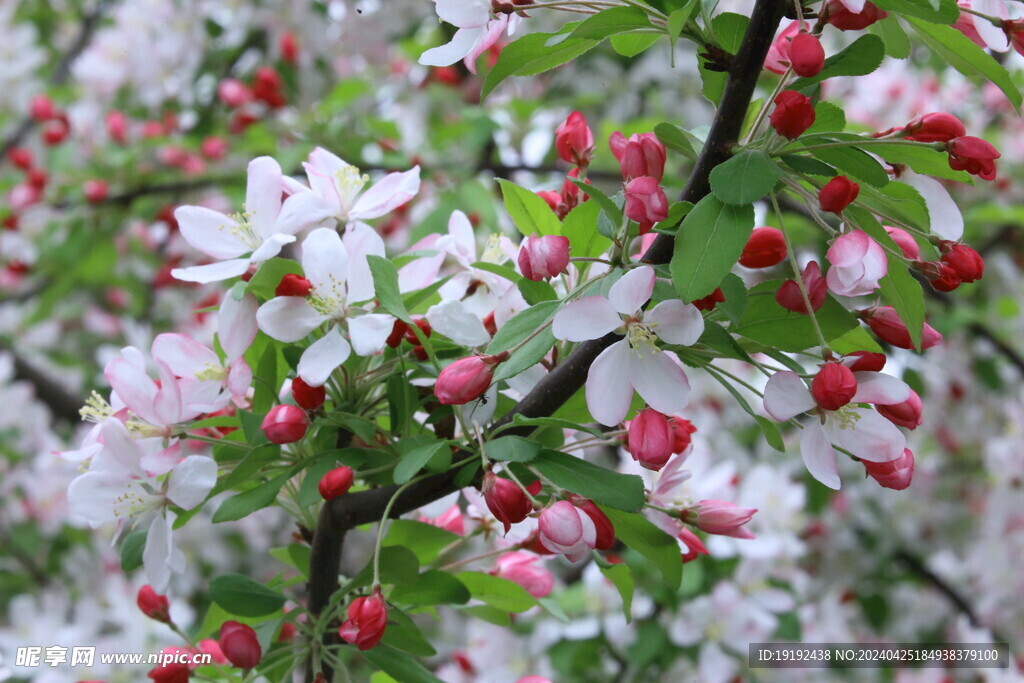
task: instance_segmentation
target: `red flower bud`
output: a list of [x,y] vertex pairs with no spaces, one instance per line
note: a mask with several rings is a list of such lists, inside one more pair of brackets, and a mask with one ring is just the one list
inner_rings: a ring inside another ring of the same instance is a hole
[[792,139],[797,138],[813,124],[816,116],[810,98],[798,92],[791,90],[785,90],[774,99],[775,108],[770,117],[770,123],[779,135]]
[[958,288],[962,281],[955,270],[944,262],[932,262],[924,264],[923,269],[929,279],[930,284],[938,291],[943,292],[949,292]]
[[[416,328],[418,328],[425,337],[430,337],[432,333],[432,328],[429,322],[425,317],[421,317],[414,320],[413,322]],[[407,326],[405,333],[405,339],[414,345],[419,344],[419,340],[414,329]]]
[[270,441],[277,444],[288,444],[300,440],[305,434],[309,423],[305,412],[299,407],[288,405],[277,405],[268,412],[261,425],[261,429]]
[[694,532],[684,527],[679,530],[678,538],[685,545],[687,550],[681,554],[681,559],[684,564],[693,561],[701,554],[708,555],[709,553],[700,538]]
[[33,155],[30,149],[22,147],[13,147],[8,153],[8,157],[13,165],[22,170],[27,171],[31,169],[33,164]]
[[161,664],[149,671],[146,676],[157,683],[189,683],[191,670],[188,664],[177,659],[182,658],[187,660],[195,653],[190,649],[186,649],[170,646],[163,649],[160,654],[162,658],[166,657],[167,664]]
[[639,412],[637,416],[629,423],[628,432],[628,450],[635,461],[639,462],[645,468],[656,471],[660,470],[665,465],[672,454],[675,441],[675,436],[666,416],[650,407]]
[[556,214],[559,213],[559,206],[562,202],[562,196],[558,191],[550,190],[536,192],[536,194],[542,198]]
[[169,615],[169,602],[166,596],[157,594],[150,584],[141,587],[137,594],[137,604],[141,612],[153,620],[168,624],[172,622]]
[[42,122],[56,118],[58,114],[57,110],[53,102],[47,95],[40,94],[32,97],[29,108],[30,114],[33,119],[38,122]]
[[340,466],[329,471],[324,475],[318,485],[318,490],[322,498],[326,501],[330,501],[346,493],[352,486],[354,477],[352,469],[346,466]]
[[215,136],[209,136],[202,141],[200,149],[201,154],[208,159],[213,160],[218,160],[224,157],[228,150],[228,142],[223,138]]
[[840,0],[829,0],[821,13],[822,19],[827,23],[842,31],[853,30],[861,30],[888,16],[887,12],[880,9],[871,2],[865,2],[862,12],[856,13],[852,12],[845,7]]
[[766,268],[776,265],[785,259],[787,254],[784,235],[781,230],[771,227],[759,227],[754,229],[744,248],[739,260],[740,265],[749,268]]
[[911,388],[910,397],[902,403],[891,405],[876,405],[877,412],[890,421],[899,426],[913,430],[922,424],[922,402],[919,395]]
[[26,181],[31,188],[38,190],[43,190],[48,182],[48,174],[43,169],[35,168],[27,170],[26,177]]
[[947,151],[949,155],[949,166],[955,170],[964,170],[985,180],[993,180],[996,176],[995,159],[1000,158],[1001,154],[989,143],[979,138],[970,136],[961,136],[947,142]]
[[94,204],[104,201],[109,196],[109,187],[105,181],[95,179],[91,179],[84,182],[83,187],[83,194],[87,202]]
[[291,384],[291,390],[292,396],[296,403],[302,408],[312,411],[321,407],[324,403],[326,399],[326,390],[323,385],[315,387],[309,385],[300,377],[296,377]]
[[493,377],[494,367],[504,359],[498,356],[472,356],[455,361],[443,369],[439,375],[435,387],[435,394],[441,403],[447,405],[463,405],[479,398],[489,387]]
[[[845,359],[847,367],[853,372],[866,371],[880,372],[885,366],[887,359],[883,353],[879,353],[866,351],[857,351],[846,355]],[[848,361],[855,358],[852,363]]]
[[106,114],[105,121],[108,135],[112,141],[122,145],[127,144],[127,134],[128,120],[125,114],[118,110],[112,110]]
[[555,134],[555,146],[559,157],[564,161],[583,167],[589,165],[592,154],[595,147],[593,135],[587,124],[585,117],[578,111],[574,111],[557,128]]
[[594,523],[596,534],[594,548],[598,550],[610,550],[615,543],[615,530],[611,521],[603,511],[592,501],[575,494],[570,494],[568,498],[572,504],[584,512]]
[[834,411],[848,404],[857,392],[857,381],[852,371],[843,364],[836,362],[827,362],[812,380],[811,389],[813,397],[820,407]]
[[338,632],[340,637],[347,642],[358,646],[358,650],[367,650],[376,646],[384,634],[387,624],[387,608],[382,596],[379,591],[375,591],[372,595],[355,599],[349,606],[347,612],[349,618],[340,627]]
[[825,53],[817,36],[807,32],[801,32],[792,39],[789,49],[790,61],[794,72],[800,77],[811,77],[817,75],[823,67],[825,57]]
[[833,178],[823,186],[818,195],[820,208],[824,211],[839,214],[851,203],[856,199],[859,193],[859,185],[845,176],[840,175]]
[[610,136],[609,145],[616,159],[619,163],[622,176],[624,180],[628,180],[645,176],[652,177],[660,183],[663,178],[667,157],[666,148],[654,133],[632,134],[628,139],[620,132],[615,132]]
[[[899,348],[913,349],[908,329],[894,308],[887,306],[881,306],[862,311],[862,316],[874,333],[884,341]],[[942,335],[925,322],[922,335],[921,350],[925,350],[942,342]]]
[[494,517],[503,524],[506,535],[512,525],[523,521],[533,510],[533,506],[530,500],[518,485],[511,481],[497,476],[489,472],[485,474],[481,490],[488,508]]
[[947,242],[942,245],[944,253],[941,258],[942,262],[954,270],[959,279],[967,283],[971,283],[981,279],[984,273],[984,261],[980,254],[972,248],[961,243],[951,243]]
[[386,341],[386,345],[391,348],[397,348],[401,343],[403,337],[406,333],[408,329],[408,325],[404,322],[402,320],[396,319],[394,323],[392,331]]
[[672,453],[677,454],[682,453],[690,446],[692,439],[691,435],[698,430],[690,421],[680,417],[675,416],[668,419],[673,433],[673,440]]
[[691,302],[697,309],[704,311],[711,311],[716,307],[717,303],[721,303],[726,301],[724,294],[720,288],[716,288],[711,294]]
[[518,257],[518,263],[523,276],[532,281],[539,281],[556,276],[564,271],[568,265],[570,244],[567,237],[552,235],[539,236],[535,235],[528,235],[521,245]]
[[252,86],[252,94],[255,99],[262,101],[270,107],[275,109],[284,105],[287,101],[281,91],[283,83],[281,76],[275,69],[269,66],[261,66],[255,71]]
[[225,621],[220,630],[219,644],[222,652],[231,664],[242,669],[250,669],[254,667],[261,661],[262,651],[255,632],[250,626],[234,621]]
[[283,276],[275,291],[275,296],[288,296],[307,297],[311,291],[312,285],[308,279],[296,274],[288,273]]
[[66,139],[70,132],[70,127],[67,121],[63,119],[53,119],[48,121],[42,126],[41,135],[43,142],[48,146],[55,146],[60,144]]
[[889,462],[874,462],[862,460],[868,475],[875,479],[880,486],[895,490],[904,490],[909,486],[913,478],[914,466],[914,455],[909,449],[905,449],[899,457]]
[[[801,276],[804,285],[807,290],[812,310],[815,312],[819,310],[827,298],[827,284],[816,261],[811,261],[804,269]],[[799,286],[795,280],[790,279],[784,282],[776,292],[775,297],[778,304],[787,310],[805,315],[810,314]]]
[[946,142],[965,135],[966,131],[964,124],[954,115],[942,112],[924,114],[916,118],[906,125],[903,130],[905,138],[922,142]]
[[283,60],[290,64],[296,64],[298,60],[299,50],[298,42],[295,35],[289,31],[285,31],[279,38],[279,49]]
[[645,234],[650,231],[654,224],[667,218],[669,203],[664,191],[655,178],[647,176],[631,179],[625,186],[625,202],[624,213],[630,219],[639,223],[639,234]]

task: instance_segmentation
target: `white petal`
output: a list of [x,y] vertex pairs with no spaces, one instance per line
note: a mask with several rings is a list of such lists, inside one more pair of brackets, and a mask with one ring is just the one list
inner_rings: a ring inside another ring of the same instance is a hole
[[88,472],[73,479],[67,490],[67,497],[70,514],[85,520],[94,527],[116,520],[114,501],[125,492],[128,486],[129,478],[127,473],[120,474],[108,472]]
[[658,304],[649,312],[644,315],[644,322],[652,327],[657,336],[668,343],[689,346],[697,342],[706,327],[701,311],[694,306],[678,300],[667,300]]
[[371,219],[383,216],[406,203],[418,193],[420,185],[420,169],[418,165],[412,169],[402,173],[391,173],[370,188],[359,197],[349,215],[349,219]]
[[364,223],[357,222],[347,229],[342,239],[349,256],[347,280],[347,297],[349,302],[356,303],[372,299],[375,295],[375,287],[367,259],[370,255],[383,257],[386,255],[384,242],[380,235],[372,228]]
[[275,232],[274,228],[280,211],[283,191],[282,172],[279,164],[272,158],[264,156],[252,160],[248,166],[248,173],[245,210],[250,224],[259,235],[265,239]]
[[236,258],[250,251],[253,248],[239,237],[237,222],[224,214],[204,207],[194,206],[181,206],[174,213],[182,236],[190,246],[212,257],[219,259]]
[[436,0],[435,9],[440,19],[446,22],[462,28],[481,26],[488,22],[491,5],[490,0]]
[[218,368],[221,364],[219,358],[215,352],[189,337],[185,335],[173,333],[159,334],[154,340],[151,348],[153,357],[165,363],[177,377],[194,378],[209,367]]
[[216,484],[217,480],[217,464],[213,459],[205,456],[192,455],[186,458],[172,469],[168,482],[167,495],[171,502],[185,510],[191,510],[204,501],[206,497]]
[[295,242],[295,236],[281,233],[270,235],[250,256],[251,262],[258,264],[277,256],[280,252],[284,245]]
[[862,12],[865,4],[865,0],[839,0],[841,4],[845,6],[851,13],[858,14]]
[[254,296],[247,294],[239,301],[229,294],[224,296],[218,314],[218,337],[221,345],[229,361],[236,359],[243,355],[255,338],[258,328],[256,318],[258,302]]
[[786,421],[799,414],[811,409],[816,405],[811,393],[807,386],[797,373],[790,371],[781,371],[774,374],[768,381],[764,391],[763,402],[765,410],[770,416],[779,421]]
[[595,295],[581,298],[570,303],[558,311],[553,320],[552,332],[556,338],[576,342],[599,338],[622,326],[622,319],[607,298]]
[[839,489],[841,484],[835,457],[835,453],[823,428],[818,419],[813,419],[806,424],[801,437],[801,452],[806,468],[814,478],[826,486],[835,490]]
[[143,561],[145,573],[149,583],[158,594],[166,593],[170,581],[175,552],[181,553],[173,546],[172,527],[175,516],[169,512],[165,516],[157,515],[150,524],[143,553]]
[[451,214],[448,224],[448,236],[442,238],[438,243],[438,247],[448,250],[462,265],[468,266],[476,260],[477,247],[473,227],[468,217],[462,211],[456,210]]
[[171,270],[171,275],[178,280],[203,284],[221,281],[242,275],[247,271],[250,265],[250,259],[242,258],[186,268],[179,268]]
[[227,383],[228,388],[231,395],[234,399],[243,399],[246,395],[252,383],[253,377],[253,371],[244,358],[239,358],[232,362],[229,372]]
[[333,229],[319,228],[312,231],[304,240],[302,246],[302,264],[305,276],[311,283],[317,295],[325,298],[338,297],[343,300],[348,296],[345,284],[348,274],[348,267],[349,256],[340,236]]
[[656,277],[652,266],[642,266],[628,272],[610,288],[608,298],[615,310],[626,315],[632,315],[645,303],[649,300],[653,292]]
[[462,346],[474,347],[488,343],[491,339],[490,335],[479,318],[466,309],[461,301],[446,301],[428,308],[426,317],[432,328]]
[[470,53],[479,37],[485,31],[482,25],[476,28],[460,28],[454,35],[449,43],[429,49],[422,53],[418,60],[421,65],[432,66],[449,66],[463,59]]
[[[983,42],[991,49],[998,52],[1005,52],[1009,50],[1010,46],[1006,31],[983,18],[972,14],[969,18],[973,21],[974,26]],[[1006,0],[972,0],[971,8],[983,14],[1007,20]]]
[[392,315],[382,314],[368,314],[348,319],[349,336],[353,350],[358,356],[369,356],[380,352],[384,347],[387,339],[391,333],[396,319]]
[[826,420],[825,429],[832,442],[861,459],[876,462],[887,462],[895,459],[901,455],[906,447],[906,438],[897,426],[873,410],[867,409],[851,409],[856,416],[854,421],[841,420],[839,416],[829,416]]
[[294,235],[301,231],[315,226],[334,217],[336,209],[332,204],[311,191],[303,191],[288,198],[283,204],[275,226],[275,232]]
[[497,384],[495,382],[485,391],[484,395],[477,399],[458,407],[461,412],[463,421],[481,426],[487,425],[491,420],[495,412],[497,400]]
[[868,403],[890,405],[901,403],[910,398],[910,387],[904,382],[894,377],[879,372],[861,371],[854,373],[857,383],[857,390],[851,401],[855,403]]
[[311,386],[322,386],[327,380],[333,371],[343,363],[349,357],[351,349],[349,343],[342,337],[337,328],[332,328],[326,335],[312,344],[302,355],[297,369],[300,377]]
[[682,368],[674,361],[670,352],[659,352],[651,353],[645,350],[642,356],[633,351],[629,356],[630,381],[642,398],[654,409],[668,415],[673,415],[682,411],[687,406],[690,389],[688,379]]
[[275,297],[261,306],[257,309],[256,317],[259,328],[266,334],[279,341],[288,342],[294,342],[302,339],[328,319],[311,306],[304,297]]
[[957,241],[962,237],[964,228],[964,221],[960,210],[947,191],[937,180],[925,175],[915,174],[903,181],[915,188],[923,197],[928,209],[931,232],[942,239]]
[[613,344],[602,352],[593,362],[588,373],[585,392],[588,408],[595,420],[606,426],[614,427],[624,419],[629,409],[633,394],[633,389],[630,379],[630,350],[627,342],[623,340]]

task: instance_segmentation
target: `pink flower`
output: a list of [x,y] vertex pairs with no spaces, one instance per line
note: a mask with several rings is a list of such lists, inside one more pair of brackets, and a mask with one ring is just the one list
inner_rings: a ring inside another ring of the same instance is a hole
[[348,643],[357,645],[359,650],[367,650],[376,646],[384,634],[387,624],[387,607],[378,588],[372,595],[355,599],[349,606],[347,611],[348,619],[339,628],[339,636]]
[[745,539],[754,538],[753,534],[742,527],[757,513],[757,509],[739,507],[730,502],[719,500],[705,499],[700,501],[696,506],[683,511],[680,516],[683,521],[687,522],[707,533]]
[[709,553],[702,541],[694,532],[685,527],[680,527],[677,537],[682,548],[681,558],[683,563],[691,562],[697,558],[700,554],[708,555]]
[[[820,409],[813,393],[797,373],[783,370],[773,375],[766,385],[763,402],[766,412],[774,419],[784,422],[810,410],[816,413],[803,423],[801,438],[801,452],[806,467],[813,477],[830,488],[839,489],[840,482],[833,443],[862,460],[874,462],[887,462],[899,457],[905,447],[905,438],[898,428],[874,410],[845,404],[837,410]],[[864,403],[891,405],[906,401],[910,395],[910,388],[902,381],[882,373],[865,371],[853,373],[856,383],[856,391],[850,400],[851,404]]]
[[423,516],[419,517],[419,521],[424,522],[458,535],[464,535],[465,531],[465,523],[463,514],[457,503],[440,515],[433,519]]
[[[827,288],[825,280],[816,261],[810,261],[801,274],[801,279],[808,294],[811,310],[815,312],[821,308],[827,297]],[[809,316],[807,305],[799,286],[795,280],[790,279],[785,281],[776,292],[775,297],[777,303],[787,310]]]
[[896,227],[888,226],[883,226],[889,236],[890,236],[900,249],[902,254],[908,259],[915,260],[919,258],[920,254],[919,246],[914,238],[906,231]]
[[884,417],[899,426],[913,430],[922,424],[922,402],[919,395],[911,389],[909,398],[901,403],[889,405],[881,405],[877,407],[878,412]]
[[463,405],[477,399],[486,392],[493,378],[494,367],[504,359],[499,356],[471,356],[456,361],[445,367],[438,376],[434,391],[439,401],[445,405]]
[[642,410],[629,424],[628,431],[628,450],[633,458],[644,467],[655,471],[659,470],[666,464],[674,449],[675,441],[675,435],[665,415],[650,408]]
[[255,632],[250,626],[234,621],[227,621],[222,624],[220,631],[219,645],[224,655],[234,666],[244,669],[250,669],[254,667],[261,661],[262,651]]
[[597,537],[594,523],[589,515],[569,502],[562,499],[542,511],[539,518],[539,540],[542,545],[553,552],[560,553],[572,562],[577,562],[585,557],[596,545]]
[[593,417],[605,426],[615,426],[623,420],[628,412],[634,389],[653,409],[666,414],[677,414],[687,405],[690,385],[682,369],[672,357],[657,347],[658,340],[685,346],[693,345],[704,331],[703,315],[694,307],[677,300],[664,300],[648,311],[641,310],[654,291],[655,270],[647,265],[631,270],[610,288],[608,296],[588,296],[569,303],[554,316],[552,331],[556,338],[576,342],[599,338],[618,329],[624,330],[625,338],[611,345],[598,356],[590,367],[586,384],[587,405]]
[[568,238],[563,236],[549,235],[542,236],[534,235],[528,235],[521,245],[518,257],[518,264],[523,275],[529,280],[538,281],[557,276],[565,270],[569,263],[569,254],[570,244]]
[[588,166],[595,147],[593,134],[588,126],[584,115],[578,111],[574,111],[556,128],[555,137],[555,146],[559,157],[564,161],[583,167]]
[[623,181],[646,176],[653,178],[660,183],[663,178],[667,155],[666,148],[654,133],[634,134],[627,139],[621,132],[615,132],[610,136],[609,145],[616,159],[619,163]]
[[[914,349],[907,327],[893,307],[889,306],[880,306],[861,311],[861,315],[875,334],[884,341],[899,348]],[[922,333],[921,350],[925,350],[942,342],[942,335],[925,322]]]
[[776,265],[785,259],[787,255],[784,235],[780,229],[765,226],[754,229],[745,246],[738,261],[741,266],[754,269],[770,267]]
[[863,231],[855,230],[839,236],[829,249],[826,256],[832,266],[826,274],[826,280],[828,287],[833,293],[845,296],[860,296],[870,294],[878,288],[880,279],[886,275],[888,264],[887,256],[883,248]]
[[817,36],[807,32],[800,32],[792,40],[789,51],[790,59],[794,73],[802,77],[811,77],[819,73],[823,67],[825,56],[824,50]]
[[879,463],[877,462],[863,461],[867,474],[876,480],[880,486],[895,490],[905,490],[910,484],[913,477],[915,462],[913,453],[908,449],[904,449],[903,453],[897,458],[891,461]]
[[[770,48],[766,57],[764,68],[773,73],[781,75],[785,73],[790,63],[790,43],[792,39],[801,29],[800,23],[796,21],[792,21],[784,30],[777,35]],[[803,28],[807,28],[808,25],[804,22]]]
[[503,32],[508,29],[509,34],[513,33],[520,20],[519,15],[504,13],[492,18],[492,0],[435,0],[435,8],[440,19],[458,28],[450,42],[444,45],[427,50],[419,57],[419,63],[428,66],[448,66],[462,59],[469,72],[476,74],[476,59],[497,42]]
[[328,471],[322,478],[318,485],[318,490],[322,498],[326,501],[330,501],[346,493],[352,487],[354,474],[352,468],[345,466],[341,466]]
[[151,585],[147,584],[140,588],[137,594],[137,605],[144,615],[159,622],[167,623],[171,622],[169,614],[169,602],[167,596],[157,594]]
[[857,392],[857,381],[853,371],[844,364],[833,361],[824,364],[821,369],[812,380],[811,389],[812,395],[819,406],[824,409],[834,411],[848,404]]
[[277,405],[269,411],[262,422],[260,428],[271,442],[277,444],[287,444],[296,442],[304,436],[309,426],[309,422],[303,410],[297,407],[289,405]]
[[[484,477],[481,489],[487,506],[490,512],[503,524],[506,535],[512,525],[523,521],[533,510],[533,505],[523,490],[515,483],[508,479],[502,478],[488,472]],[[536,492],[531,490],[531,494],[539,492],[539,486]]]
[[542,598],[551,593],[554,583],[554,579],[551,573],[539,562],[540,558],[530,553],[519,551],[500,555],[491,574],[513,581],[520,585],[536,598]]
[[650,231],[654,224],[667,218],[669,204],[664,191],[655,178],[647,176],[631,179],[625,186],[625,202],[624,213],[630,219],[639,223],[639,231],[641,235],[645,234]]

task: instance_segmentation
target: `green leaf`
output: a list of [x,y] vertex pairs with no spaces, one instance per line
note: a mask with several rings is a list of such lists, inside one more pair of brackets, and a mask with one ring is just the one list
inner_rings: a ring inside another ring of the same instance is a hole
[[884,349],[875,340],[863,327],[858,327],[836,339],[830,341],[830,346],[832,350],[841,355],[847,355],[853,352],[862,350],[879,353],[884,353]]
[[398,519],[392,522],[382,543],[383,547],[394,546],[400,546],[413,552],[421,565],[427,565],[434,561],[443,548],[460,539],[458,535],[430,524],[411,520]]
[[[938,24],[953,24],[959,16],[960,11],[955,0],[875,0],[874,4],[882,9],[908,17],[915,17]],[[894,17],[891,22],[897,23]]]
[[613,49],[622,56],[631,58],[643,52],[652,46],[663,34],[651,32],[633,33],[614,35],[610,39]]
[[759,150],[744,150],[713,169],[710,174],[710,180],[712,191],[717,198],[726,204],[737,205],[746,205],[761,198],[771,191],[782,176],[782,172],[767,154]]
[[[380,582],[385,585],[403,585],[415,583],[419,575],[419,561],[414,553],[410,549],[398,545],[382,547],[380,555]],[[369,585],[373,578],[373,561],[372,556],[365,566],[350,582],[349,587],[353,590]]]
[[537,601],[519,584],[503,578],[479,572],[467,571],[455,574],[455,578],[467,587],[472,597],[489,605],[507,612],[523,612],[537,605]]
[[808,135],[826,132],[841,132],[845,130],[846,124],[845,112],[839,107],[831,102],[824,101],[820,101],[814,105],[815,115],[815,122],[805,131],[804,135]]
[[[579,24],[568,34],[567,39],[581,39],[600,40],[614,35],[640,29],[653,28],[646,13],[637,7],[620,6],[603,10],[590,16]],[[562,36],[557,36],[548,41],[548,46],[552,45],[552,41],[561,42]]]
[[210,592],[212,600],[230,613],[248,617],[257,617],[272,613],[283,607],[286,599],[284,595],[246,576],[239,574],[225,574],[214,578],[210,583]]
[[597,202],[610,219],[617,225],[621,223],[622,219],[622,211],[619,204],[599,189],[584,181],[569,176],[568,179],[593,200]]
[[813,77],[799,78],[791,84],[790,88],[798,91],[829,78],[840,76],[859,76],[868,74],[876,70],[881,64],[885,56],[885,48],[881,39],[875,35],[867,34],[860,37],[841,51],[825,60],[822,70]]
[[212,519],[213,523],[219,523],[240,520],[255,511],[273,504],[281,488],[293,474],[288,471],[252,489],[235,495],[223,501],[214,514]]
[[891,163],[905,164],[917,173],[945,179],[953,180],[973,185],[974,181],[971,175],[964,171],[957,171],[950,168],[947,153],[940,151],[929,146],[901,144],[871,144],[869,151]]
[[657,137],[666,147],[691,159],[696,160],[698,156],[697,150],[703,148],[703,143],[689,132],[671,123],[663,122],[657,124],[654,128],[654,132]]
[[885,19],[874,23],[867,29],[872,33],[878,36],[883,42],[887,55],[897,59],[907,59],[910,54],[910,42],[906,33],[895,16],[891,15]]
[[[774,296],[782,281],[775,280],[758,284],[749,291],[748,307],[738,325],[731,329],[733,333],[790,353],[821,345],[809,316],[787,310],[776,302]],[[830,296],[815,315],[826,341],[839,337],[857,326],[857,319]]]
[[604,434],[601,430],[583,425],[573,421],[559,418],[550,417],[528,418],[520,413],[513,415],[512,426],[524,426],[547,427],[558,429],[563,429],[574,430],[587,433],[596,436],[603,436]]
[[[511,349],[542,328],[555,314],[561,305],[560,301],[547,301],[530,307],[513,316],[497,333],[487,347],[487,353],[492,355]],[[554,344],[554,338],[549,325],[532,339],[511,355],[509,359],[498,365],[495,374],[495,380],[499,380],[509,378],[538,363],[547,353]]]
[[143,530],[138,530],[130,533],[126,536],[122,542],[120,550],[120,560],[122,571],[127,572],[134,570],[142,565],[142,556],[147,537],[147,532]]
[[535,441],[517,436],[503,436],[485,443],[485,451],[488,458],[494,460],[516,462],[529,462],[535,459],[542,449],[542,445]]
[[[383,644],[414,656],[427,657],[436,655],[436,651],[430,643],[424,636],[417,625],[409,618],[407,614],[393,605],[389,605],[388,612],[388,625],[381,640]],[[393,597],[389,595],[389,603]]]
[[436,570],[432,570],[420,574],[418,580],[414,583],[395,587],[389,596],[389,600],[394,602],[413,605],[464,604],[470,600],[470,592],[463,583],[449,573]]
[[403,455],[393,472],[393,479],[395,484],[404,484],[413,478],[441,449],[449,448],[447,442],[439,440],[415,448]]
[[409,382],[407,378],[401,375],[392,375],[385,384],[389,410],[390,426],[393,433],[400,436],[406,434],[409,421],[419,405],[419,398],[414,387]]
[[543,280],[539,281],[534,281],[523,277],[518,282],[518,288],[523,297],[529,305],[532,305],[546,301],[551,301],[559,298],[553,287],[547,282]]
[[279,350],[279,346],[275,344],[267,344],[266,348],[261,357],[254,376],[254,392],[252,404],[252,409],[255,413],[264,414],[268,412],[277,401],[276,388],[279,386],[277,382],[277,370]]
[[752,205],[738,206],[726,205],[713,195],[708,195],[698,202],[682,222],[675,240],[675,250],[670,266],[674,284],[682,299],[689,302],[707,295],[715,289],[737,261],[752,231],[754,222],[754,213]]
[[930,227],[930,220],[928,208],[921,194],[914,188],[904,182],[894,181],[881,188],[876,188],[869,186],[862,186],[858,199],[858,203],[881,215],[887,215],[924,231],[928,231]]
[[579,205],[569,212],[562,224],[562,235],[570,240],[570,255],[578,257],[596,257],[608,250],[612,242],[597,231],[597,222],[602,207],[595,201],[588,201]]
[[851,146],[841,146],[810,150],[813,156],[841,170],[855,180],[859,180],[877,187],[882,187],[889,183],[889,178],[885,169],[877,160],[861,149]]
[[556,485],[605,505],[627,511],[637,511],[643,508],[645,497],[643,480],[639,476],[621,474],[559,451],[545,450],[531,463],[538,471]]
[[666,24],[670,39],[674,41],[678,39],[699,3],[699,0],[688,0],[682,8],[674,10],[668,17]]
[[247,285],[246,290],[261,299],[268,300],[276,296],[275,291],[284,275],[289,274],[302,275],[302,268],[295,260],[276,257],[262,263]]
[[631,608],[634,591],[634,583],[631,570],[627,564],[614,564],[609,566],[600,565],[600,570],[605,577],[614,584],[622,599],[623,612],[627,623],[631,621],[632,616],[631,612]]
[[498,178],[497,182],[501,186],[506,210],[517,228],[524,236],[533,234],[546,235],[559,235],[561,231],[561,225],[557,217],[553,212],[547,202],[535,193],[505,179]]
[[374,284],[375,297],[385,311],[407,323],[412,325],[412,320],[406,308],[399,290],[398,275],[396,268],[388,259],[374,255],[367,255],[367,260]]
[[832,178],[837,174],[836,170],[827,164],[810,157],[793,154],[780,155],[780,160],[795,171],[806,174]]
[[640,514],[625,512],[601,505],[601,508],[613,523],[616,538],[645,558],[660,571],[665,582],[673,591],[677,590],[681,582],[682,574],[682,565],[679,546],[675,538],[667,534]]
[[373,665],[402,683],[444,683],[412,656],[393,647],[382,645],[359,653]]
[[951,26],[935,24],[908,16],[907,20],[914,28],[919,37],[941,58],[967,77],[977,80],[993,82],[1003,91],[1019,113],[1022,103],[1022,96],[1007,70],[981,48],[959,31]]
[[724,313],[733,324],[738,323],[747,305],[747,291],[743,280],[737,275],[730,273],[725,276],[720,285],[725,301],[718,304],[716,308]]
[[267,444],[247,452],[243,458],[224,476],[218,482],[218,490],[228,490],[248,480],[266,465],[277,460],[280,454],[280,446],[276,444]]
[[[570,38],[550,47],[545,43],[558,33],[531,33],[504,47],[501,51],[497,62],[487,75],[482,91],[481,98],[486,98],[502,81],[511,76],[521,76],[538,74],[564,64],[596,47],[601,41],[588,39]],[[571,29],[564,26],[561,33]]]
[[777,424],[759,415],[754,415],[754,418],[758,425],[767,442],[772,448],[781,453],[786,453],[786,447]]

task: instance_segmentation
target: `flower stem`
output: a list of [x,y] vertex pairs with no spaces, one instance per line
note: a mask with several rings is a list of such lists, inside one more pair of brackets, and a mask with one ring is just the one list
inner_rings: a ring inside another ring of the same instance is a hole
[[784,237],[788,258],[795,274],[794,280],[798,287],[805,304],[807,312],[810,317],[816,333],[821,343],[823,354],[830,351],[812,306],[809,293],[803,280],[790,237],[785,227],[781,211],[779,207],[776,195],[772,193],[771,197],[774,210]]

